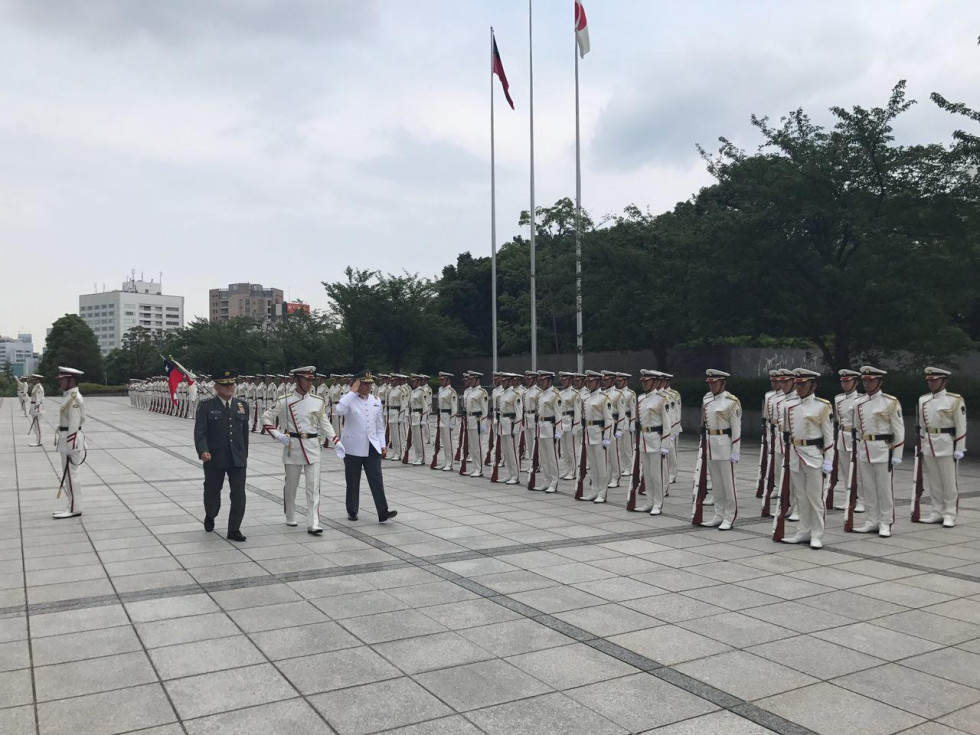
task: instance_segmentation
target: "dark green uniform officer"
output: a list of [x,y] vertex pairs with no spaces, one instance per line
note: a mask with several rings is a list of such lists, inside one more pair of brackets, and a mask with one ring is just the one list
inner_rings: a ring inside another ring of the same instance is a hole
[[248,404],[234,397],[237,372],[230,370],[222,370],[215,373],[214,380],[217,395],[199,403],[196,415],[194,436],[196,449],[203,463],[204,473],[204,486],[205,530],[211,532],[221,504],[221,491],[227,474],[230,492],[230,506],[227,538],[236,541],[246,541],[240,529],[245,510],[245,490],[250,414]]

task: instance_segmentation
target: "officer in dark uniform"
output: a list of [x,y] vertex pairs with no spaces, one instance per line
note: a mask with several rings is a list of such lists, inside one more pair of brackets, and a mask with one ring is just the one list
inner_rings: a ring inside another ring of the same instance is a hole
[[215,518],[220,510],[222,488],[227,474],[230,491],[230,505],[227,539],[243,542],[247,539],[239,530],[245,511],[245,489],[250,420],[249,404],[234,397],[237,373],[231,370],[220,370],[214,376],[216,396],[200,402],[196,413],[194,437],[196,449],[203,463],[204,483],[205,531],[213,531]]

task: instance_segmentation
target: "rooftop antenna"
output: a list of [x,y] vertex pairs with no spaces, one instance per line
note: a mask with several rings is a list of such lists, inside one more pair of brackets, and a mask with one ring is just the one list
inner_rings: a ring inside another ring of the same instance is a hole
[[163,271],[159,272],[159,279],[158,281],[161,288],[161,294],[162,292],[162,272]]

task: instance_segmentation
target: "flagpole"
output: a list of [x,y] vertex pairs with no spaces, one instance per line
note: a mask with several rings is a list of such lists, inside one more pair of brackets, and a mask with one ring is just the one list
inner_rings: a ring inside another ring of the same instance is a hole
[[576,334],[577,370],[580,374],[584,369],[583,326],[582,295],[581,246],[581,171],[580,148],[579,93],[579,64],[578,41],[573,35],[573,44],[575,87],[575,148],[576,170],[576,209],[575,232],[575,263],[576,283],[575,287],[576,303]]
[[534,172],[534,121],[533,98],[533,37],[532,14],[532,0],[528,0],[529,20],[529,71],[530,93],[530,233],[530,279],[531,357],[531,370],[537,370],[537,336],[536,313],[536,276],[535,253],[535,238],[536,222]]
[[490,77],[490,142],[491,164],[491,250],[492,254],[491,273],[492,283],[491,287],[492,309],[492,372],[498,372],[498,335],[497,312],[497,277],[495,191],[495,140],[494,117],[494,82],[493,78],[494,46],[493,28],[491,26],[490,31],[491,70]]

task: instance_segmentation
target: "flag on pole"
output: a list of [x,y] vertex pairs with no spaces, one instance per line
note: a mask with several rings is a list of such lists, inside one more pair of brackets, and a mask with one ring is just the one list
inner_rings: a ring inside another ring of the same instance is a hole
[[176,361],[169,357],[164,361],[164,371],[167,377],[171,400],[175,406],[177,402],[175,394],[178,385],[185,380],[190,384],[194,384],[188,371]]
[[514,109],[514,104],[509,92],[509,85],[494,37],[492,41],[492,74],[496,74],[500,80],[505,97],[511,108]]
[[575,30],[577,43],[580,57],[584,57],[590,50],[589,35],[586,16],[581,0],[575,0]]

